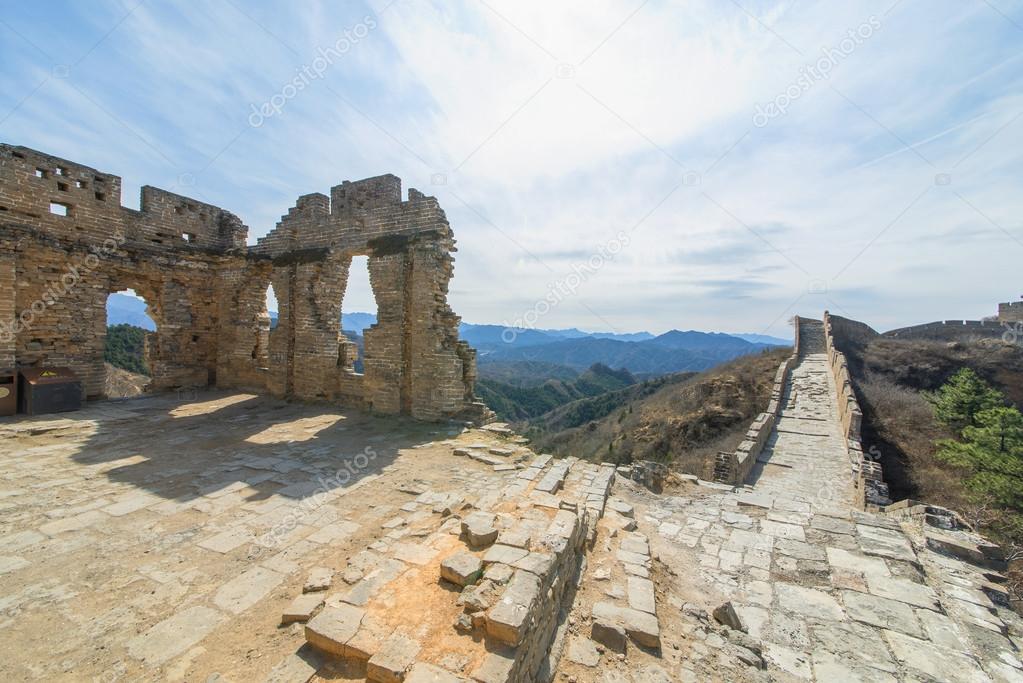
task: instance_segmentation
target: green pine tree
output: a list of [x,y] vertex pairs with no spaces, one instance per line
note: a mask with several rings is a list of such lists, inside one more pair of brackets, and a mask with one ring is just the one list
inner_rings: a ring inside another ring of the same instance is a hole
[[960,435],[965,428],[977,425],[977,416],[983,411],[1001,406],[1005,403],[1003,395],[995,389],[991,387],[970,368],[962,368],[954,375],[936,392],[927,396],[934,408],[935,415],[938,420]]
[[998,407],[981,410],[973,416],[974,425],[963,428],[962,441],[944,440],[938,442],[938,457],[967,471],[965,484],[978,498],[992,501],[1001,506],[1023,509],[1023,415],[1015,407]]

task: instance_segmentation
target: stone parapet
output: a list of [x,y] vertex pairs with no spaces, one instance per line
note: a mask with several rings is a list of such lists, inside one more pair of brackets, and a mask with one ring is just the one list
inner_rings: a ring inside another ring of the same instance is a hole
[[744,439],[733,452],[719,452],[714,462],[713,478],[715,482],[737,486],[742,485],[751,472],[774,428],[781,410],[783,393],[792,369],[799,360],[799,326],[797,321],[793,354],[779,365],[773,383],[767,409],[755,418],[748,429]]
[[861,441],[862,413],[853,388],[847,360],[844,354],[836,348],[830,315],[825,311],[823,321],[825,346],[828,359],[828,364],[835,386],[838,415],[847,444],[849,459],[853,474],[853,504],[860,509],[875,509],[890,504],[887,485],[884,483],[881,465],[868,454],[864,453]]

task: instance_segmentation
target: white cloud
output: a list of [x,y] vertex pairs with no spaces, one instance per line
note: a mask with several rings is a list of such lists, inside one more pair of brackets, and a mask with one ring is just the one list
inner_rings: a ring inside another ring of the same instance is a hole
[[[324,2],[290,8],[233,3],[210,6],[141,5],[63,81],[50,78],[50,61],[12,37],[0,47],[0,113],[11,109],[22,93],[45,81],[0,127],[3,139],[50,151],[124,176],[128,205],[143,182],[197,195],[243,216],[254,238],[270,230],[299,194],[326,190],[340,181],[391,172],[442,201],[460,242],[451,303],[470,322],[498,322],[518,316],[617,232],[633,230],[629,246],[540,321],[540,326],[661,330],[682,327],[785,334],[788,315],[818,315],[825,306],[883,328],[944,317],[986,315],[1016,292],[1023,237],[1020,197],[1023,95],[1018,29],[983,3],[901,1],[848,3],[756,1],[722,2],[596,2],[374,0],[377,27],[259,129],[245,127],[252,105],[264,102],[372,9]],[[101,2],[98,11],[61,17],[25,7],[7,21],[36,44],[65,46],[60,55],[83,52],[125,13],[125,5]],[[873,15],[881,27],[763,129],[753,126],[754,108],[775,98],[818,58]],[[195,187],[173,187],[186,171],[197,176]],[[1000,6],[1020,23],[1020,2]],[[435,172],[447,173],[448,185],[430,185]],[[934,184],[939,173],[951,176],[951,185]]]

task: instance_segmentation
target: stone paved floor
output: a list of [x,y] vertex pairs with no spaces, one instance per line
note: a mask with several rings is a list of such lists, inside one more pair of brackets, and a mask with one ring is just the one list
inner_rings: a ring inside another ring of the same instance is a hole
[[731,600],[748,626],[749,634],[762,643],[770,680],[857,681],[1023,681],[1020,651],[1023,622],[999,600],[1005,594],[976,567],[932,551],[897,524],[874,514],[813,510],[808,502],[796,498],[694,489],[680,496],[657,496],[626,482],[617,491],[636,506],[640,532],[648,534],[653,552],[665,566],[659,582],[661,613],[681,614],[682,622],[665,636],[666,647],[689,651],[679,666],[676,680],[715,680],[722,667],[715,647],[723,643],[714,627],[692,615]]
[[395,534],[387,525],[415,496],[401,489],[499,493],[517,474],[494,471],[493,466],[457,457],[437,441],[455,433],[439,426],[339,412],[334,408],[297,405],[241,394],[212,393],[189,397],[156,397],[122,403],[91,404],[80,413],[0,422],[0,680],[119,680],[259,681],[304,643],[301,624],[279,628],[283,609],[299,592],[312,566],[345,566],[347,558]]
[[775,430],[769,439],[752,472],[749,480],[757,492],[797,496],[817,507],[846,508],[852,481],[845,443],[837,413],[834,382],[824,354],[811,354],[803,357],[793,370],[783,398],[784,404]]
[[[183,398],[163,397],[118,404],[97,404],[65,417],[0,420],[0,680],[212,681],[306,681],[313,675],[301,625],[280,627],[281,615],[317,567],[350,567],[370,550],[397,556],[419,531],[412,521],[431,513],[412,504],[423,490],[497,500],[520,481],[517,471],[452,455],[455,430],[237,394],[215,393]],[[681,681],[898,681],[906,683],[1023,681],[1023,622],[1008,609],[996,575],[932,550],[919,530],[879,515],[852,511],[827,485],[831,477],[840,483],[845,464],[835,440],[835,413],[818,355],[810,353],[793,372],[782,421],[753,486],[736,491],[712,484],[683,484],[659,496],[622,479],[613,490],[635,519],[604,518],[562,640],[568,652],[557,674],[564,680],[634,683]],[[603,600],[650,610],[649,586],[622,573],[626,539],[632,552],[648,545],[661,647],[632,646],[624,656],[594,647],[588,638],[592,603]],[[746,638],[720,628],[707,614],[729,600],[749,630]],[[749,665],[737,644],[761,649],[766,671]],[[622,522],[639,525],[624,537]],[[353,680],[328,672],[327,680]]]

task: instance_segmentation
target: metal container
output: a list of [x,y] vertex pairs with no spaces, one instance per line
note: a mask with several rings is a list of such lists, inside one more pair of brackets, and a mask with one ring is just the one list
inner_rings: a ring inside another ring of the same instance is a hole
[[17,412],[18,406],[18,374],[16,370],[0,370],[0,416],[6,416],[13,415]]
[[81,408],[82,394],[82,384],[72,370],[66,367],[34,367],[20,369],[20,384],[21,410],[30,415],[34,415],[77,410]]

